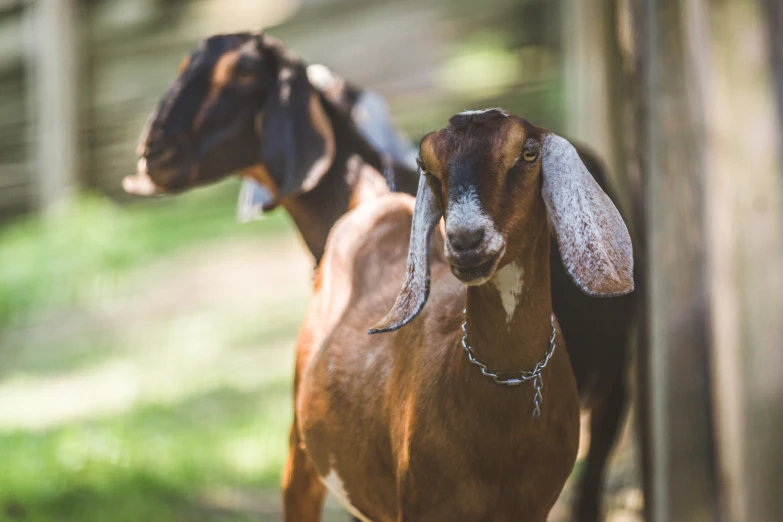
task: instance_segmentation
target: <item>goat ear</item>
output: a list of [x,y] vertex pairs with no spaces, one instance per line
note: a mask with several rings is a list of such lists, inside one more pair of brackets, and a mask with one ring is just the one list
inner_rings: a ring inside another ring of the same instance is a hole
[[424,306],[428,298],[430,282],[430,251],[432,234],[441,216],[440,207],[423,174],[419,181],[412,223],[410,242],[405,279],[401,290],[391,310],[376,324],[369,330],[369,334],[388,332],[396,330],[407,324],[417,316]]
[[631,240],[624,222],[611,200],[603,191],[582,162],[575,148],[565,138],[549,133],[544,135],[542,146],[543,196],[556,235],[564,266],[575,284],[586,294],[596,296],[610,296],[623,295],[633,291],[633,258]]
[[331,166],[335,152],[334,133],[318,94],[309,83],[304,65],[297,62],[283,62],[275,86],[263,110],[260,123],[261,159],[276,187],[272,190],[280,198],[312,190]]

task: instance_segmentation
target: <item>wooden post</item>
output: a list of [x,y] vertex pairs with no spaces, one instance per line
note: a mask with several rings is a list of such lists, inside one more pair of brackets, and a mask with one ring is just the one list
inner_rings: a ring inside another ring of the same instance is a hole
[[647,177],[645,188],[648,239],[650,358],[652,449],[652,509],[654,522],[712,522],[718,519],[718,487],[715,469],[710,368],[710,306],[707,273],[707,229],[704,195],[707,189],[704,111],[701,100],[704,79],[699,47],[703,33],[703,20],[690,8],[694,3],[649,0],[646,16],[648,57],[644,65],[647,81],[648,108]]
[[780,519],[783,508],[783,380],[780,375],[783,364],[783,176],[781,124],[777,111],[782,93],[776,87],[774,70],[779,58],[770,57],[770,52],[781,53],[767,45],[767,23],[778,24],[779,20],[767,20],[756,0],[702,1],[709,6],[709,49],[704,58],[707,65],[704,86],[707,121],[707,201],[712,329],[717,442],[726,520],[745,522]]
[[78,72],[76,53],[76,0],[35,0],[32,5],[34,45],[32,74],[36,89],[35,116],[36,143],[35,166],[38,173],[38,206],[46,213],[55,212],[69,201],[75,183],[78,164],[78,145],[77,104]]
[[639,444],[640,470],[645,501],[644,506],[645,520],[652,521],[653,502],[652,487],[652,439],[650,357],[650,337],[648,273],[649,264],[647,228],[648,215],[645,194],[645,187],[649,174],[649,102],[647,70],[649,47],[647,11],[647,0],[616,0],[615,35],[621,66],[619,82],[622,103],[618,129],[618,141],[624,161],[622,165],[632,218],[634,249],[637,276],[635,286],[638,302],[638,321],[635,341],[634,366],[634,401],[637,439]]
[[768,54],[771,64],[772,70],[771,74],[775,82],[776,95],[775,95],[781,127],[783,124],[783,3],[778,0],[761,0],[765,8],[760,17],[767,20],[767,38]]
[[645,146],[647,226],[649,242],[650,292],[649,296],[651,424],[653,438],[652,509],[654,521],[750,521],[778,519],[783,509],[783,497],[780,493],[783,456],[780,439],[783,428],[783,281],[783,177],[781,173],[781,125],[769,44],[769,30],[756,0],[691,0],[686,2],[648,1],[645,19],[645,59],[639,62],[647,79],[645,93],[647,141]]
[[606,164],[613,181],[617,184],[618,164],[613,132],[614,112],[618,105],[613,98],[612,67],[616,66],[612,59],[611,45],[612,37],[611,2],[607,0],[562,0],[563,75],[565,104],[565,132],[569,138],[577,140],[591,147]]

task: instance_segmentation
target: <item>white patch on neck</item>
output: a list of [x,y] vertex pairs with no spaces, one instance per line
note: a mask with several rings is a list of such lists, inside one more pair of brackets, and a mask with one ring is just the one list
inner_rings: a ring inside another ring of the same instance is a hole
[[365,516],[356,508],[350,502],[348,494],[344,487],[344,483],[337,472],[334,466],[335,460],[332,456],[330,470],[327,476],[320,478],[326,487],[351,515],[363,522],[373,522]]
[[523,287],[524,283],[523,278],[525,270],[514,261],[497,271],[491,282],[497,289],[500,295],[502,304],[506,313],[506,321],[509,325],[516,310]]

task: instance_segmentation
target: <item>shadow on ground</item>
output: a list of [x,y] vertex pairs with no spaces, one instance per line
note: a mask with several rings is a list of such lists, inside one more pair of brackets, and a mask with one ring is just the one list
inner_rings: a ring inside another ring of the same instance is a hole
[[290,384],[286,378],[263,386],[245,390],[222,388],[192,397],[177,404],[145,404],[120,415],[67,425],[39,432],[20,431],[0,433],[0,461],[7,472],[0,479],[0,503],[5,517],[11,520],[58,521],[220,520],[256,520],[263,511],[275,512],[276,508],[262,509],[264,504],[226,501],[232,491],[262,491],[277,488],[287,445],[287,432],[290,421]]

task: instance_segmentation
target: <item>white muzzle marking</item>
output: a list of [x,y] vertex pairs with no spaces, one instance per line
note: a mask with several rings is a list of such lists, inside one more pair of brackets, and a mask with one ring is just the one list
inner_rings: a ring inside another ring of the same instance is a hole
[[127,193],[144,196],[152,195],[161,192],[148,175],[147,168],[146,159],[142,157],[138,161],[136,174],[127,176],[123,179],[122,184],[123,188]]

